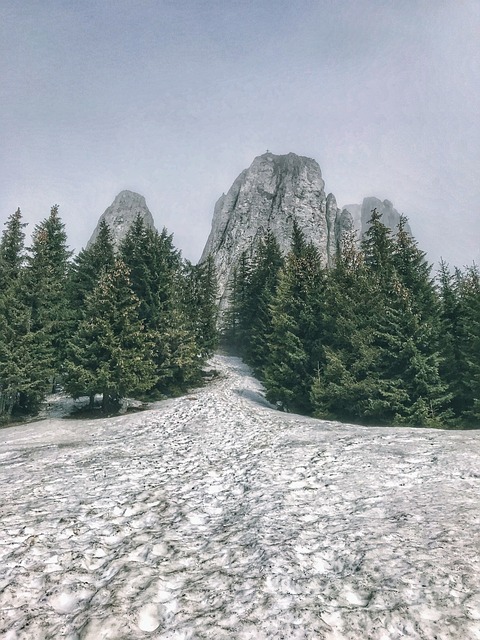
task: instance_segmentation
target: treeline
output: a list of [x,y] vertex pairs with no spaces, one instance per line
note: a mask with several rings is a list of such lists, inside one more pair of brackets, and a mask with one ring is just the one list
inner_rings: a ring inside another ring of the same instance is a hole
[[380,214],[374,209],[367,233],[359,248],[354,237],[346,237],[333,268],[323,268],[317,249],[306,240],[299,228],[294,226],[291,252],[283,259],[274,237],[269,233],[252,256],[244,253],[230,285],[230,306],[224,317],[224,338],[253,368],[265,385],[267,398],[284,409],[327,418],[364,423],[459,427],[478,424],[480,417],[480,275],[476,266],[452,272],[442,263],[435,282],[425,256],[405,228],[406,219],[402,218],[395,235],[382,223]]
[[64,226],[54,205],[48,218],[35,227],[30,248],[25,248],[24,223],[19,209],[8,218],[0,243],[0,421],[9,421],[13,416],[36,413],[46,395],[60,383],[74,398],[88,396],[93,407],[95,394],[102,394],[102,408],[106,412],[116,408],[123,397],[143,395],[152,398],[179,392],[200,381],[202,365],[216,347],[216,277],[212,259],[197,267],[183,260],[165,229],[160,233],[145,226],[139,215],[116,253],[109,226],[102,223],[95,243],[72,259]]

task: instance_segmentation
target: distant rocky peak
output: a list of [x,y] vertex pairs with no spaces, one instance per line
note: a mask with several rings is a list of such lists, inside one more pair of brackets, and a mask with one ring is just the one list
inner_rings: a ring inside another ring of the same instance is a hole
[[[401,215],[393,206],[392,202],[388,200],[381,200],[375,197],[366,197],[363,201],[362,205],[356,204],[350,204],[343,207],[343,211],[348,211],[352,218],[354,229],[357,233],[360,241],[368,228],[373,209],[375,209],[381,214],[381,222],[395,232],[399,223]],[[412,233],[408,222],[405,228],[408,233]]]
[[105,221],[109,227],[112,233],[115,247],[117,248],[123,240],[132,224],[138,215],[141,216],[146,226],[151,228],[155,228],[153,217],[146,204],[145,198],[138,193],[127,190],[122,190],[115,198],[113,202],[105,211],[101,216],[95,229],[87,245],[87,248],[93,244],[96,240],[101,222]]
[[[395,232],[400,221],[401,214],[394,208],[392,202],[386,199],[382,201],[375,197],[368,197],[363,199],[361,214],[361,231],[362,236],[368,228],[368,223],[371,217],[373,209],[376,209],[381,215],[381,222],[390,229]],[[407,224],[405,228],[407,232],[411,234],[411,227]]]

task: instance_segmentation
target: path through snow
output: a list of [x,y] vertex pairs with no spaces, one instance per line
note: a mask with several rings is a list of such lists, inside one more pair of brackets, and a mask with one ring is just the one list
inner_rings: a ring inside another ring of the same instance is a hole
[[90,640],[150,638],[175,639],[260,639],[392,640],[397,639],[480,640],[480,431],[460,432],[347,426],[280,413],[265,406],[259,385],[237,359],[217,356],[214,365],[224,373],[208,387],[137,414],[95,421],[52,420],[0,430],[0,636],[6,640],[59,638]]

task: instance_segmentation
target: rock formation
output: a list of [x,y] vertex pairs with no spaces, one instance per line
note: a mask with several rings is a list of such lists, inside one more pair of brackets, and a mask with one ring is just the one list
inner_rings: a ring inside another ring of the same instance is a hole
[[[382,221],[393,230],[401,217],[388,200],[381,201],[373,197],[365,198],[362,205],[352,204],[339,209],[334,194],[326,195],[320,167],[315,160],[294,154],[276,155],[268,152],[255,158],[251,166],[240,174],[228,192],[220,197],[215,206],[211,231],[201,258],[203,262],[210,254],[214,257],[219,283],[220,308],[224,309],[227,304],[229,282],[243,252],[253,253],[258,242],[269,230],[273,232],[283,253],[289,253],[294,220],[307,237],[318,249],[324,264],[331,265],[345,232],[356,231],[360,240],[367,228],[372,209],[376,208],[383,215]],[[137,215],[141,216],[148,227],[155,228],[154,221],[143,196],[131,191],[125,190],[120,192],[101,217],[88,243],[87,248],[96,240],[101,220],[105,220],[112,231],[115,247],[119,246]]]
[[215,207],[211,232],[201,258],[204,261],[209,254],[213,255],[217,270],[221,309],[227,305],[227,285],[243,251],[252,252],[261,237],[269,230],[273,232],[283,253],[287,253],[290,248],[294,219],[303,231],[308,241],[312,241],[326,263],[331,262],[344,230],[352,228],[352,221],[348,212],[339,210],[333,194],[326,196],[320,167],[315,160],[290,153],[286,155],[276,155],[268,152],[255,158],[251,166],[239,175],[226,195],[222,194]]
[[352,221],[352,229],[357,232],[358,236],[361,237],[361,228],[362,226],[361,221],[362,217],[361,215],[362,209],[362,205],[356,204],[348,204],[343,207],[341,211],[345,211],[350,214]]
[[[347,205],[342,209],[351,215],[354,230],[357,231],[360,240],[368,228],[368,222],[371,216],[371,212],[375,207],[382,216],[381,222],[395,232],[400,219],[400,215],[389,200],[382,201],[375,197],[366,197],[363,201],[362,205],[354,204]],[[410,226],[407,223],[406,230],[411,234]]]
[[147,227],[155,228],[153,217],[148,208],[144,197],[137,193],[125,190],[118,194],[112,204],[105,211],[100,218],[96,228],[87,244],[87,248],[94,243],[98,234],[100,222],[105,219],[112,232],[115,247],[118,247],[126,235],[130,227],[139,214]]

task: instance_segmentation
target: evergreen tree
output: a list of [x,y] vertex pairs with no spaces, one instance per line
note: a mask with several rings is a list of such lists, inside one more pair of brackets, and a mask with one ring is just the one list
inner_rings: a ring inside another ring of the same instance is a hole
[[84,317],[71,341],[67,368],[66,389],[74,397],[85,395],[92,397],[99,392],[103,395],[102,408],[106,413],[128,394],[135,394],[152,388],[156,381],[154,363],[151,356],[152,342],[150,335],[145,330],[143,321],[138,317],[140,302],[132,290],[128,269],[122,259],[117,259],[112,269],[103,271],[96,288],[86,295]]
[[128,232],[120,248],[122,256],[130,271],[133,290],[140,301],[140,316],[154,340],[153,352],[156,365],[157,391],[164,393],[177,392],[200,377],[202,361],[200,349],[195,340],[195,330],[190,321],[187,309],[187,292],[180,253],[174,248],[172,238],[164,228],[161,234],[146,226],[139,215]]
[[51,208],[50,216],[34,228],[32,245],[25,273],[26,304],[31,308],[32,330],[42,332],[44,336],[50,377],[54,385],[56,375],[62,372],[71,325],[67,296],[67,280],[71,253],[68,249],[64,226],[58,214],[58,205]]
[[376,342],[380,353],[379,380],[380,397],[377,406],[379,416],[389,420],[393,419],[416,426],[435,426],[451,416],[448,410],[450,395],[440,376],[440,358],[435,324],[427,313],[421,313],[417,307],[417,302],[411,292],[397,282],[397,289],[390,299],[383,318],[377,329]]
[[158,379],[157,388],[161,393],[176,394],[186,389],[190,385],[198,383],[201,375],[201,367],[204,361],[201,356],[181,295],[181,287],[183,283],[179,281],[179,296],[174,301],[169,315],[170,323],[160,332],[155,333],[156,338],[154,350]]
[[185,266],[185,305],[201,357],[205,358],[212,355],[218,344],[217,317],[217,305],[216,301],[218,290],[215,265],[211,255],[202,263],[195,266],[188,262]]
[[309,407],[306,401],[307,390],[309,386],[308,369],[308,355],[305,350],[302,341],[301,330],[292,298],[292,292],[295,276],[290,255],[285,268],[281,270],[278,288],[272,306],[272,332],[269,337],[269,356],[264,371],[264,383],[267,391],[266,396],[269,401],[279,404],[285,410],[299,410],[308,411]]
[[25,295],[23,277],[23,269],[25,257],[23,223],[19,208],[7,221],[5,230],[0,241],[0,420],[9,420],[14,412],[36,412],[44,396],[48,382],[48,365],[45,361],[45,342],[43,334],[32,330],[31,315],[30,309],[25,303]]
[[440,356],[438,346],[437,306],[435,292],[430,276],[430,269],[412,237],[405,232],[405,220],[401,220],[397,235],[393,238],[374,209],[366,240],[362,243],[363,253],[361,260],[349,261],[348,254],[340,257],[335,268],[330,274],[328,292],[330,318],[326,320],[327,333],[324,368],[319,372],[312,388],[312,399],[317,415],[332,415],[343,418],[381,422],[399,421],[417,425],[437,424],[448,417],[449,393],[439,374]]
[[221,337],[224,344],[236,351],[237,339],[238,315],[238,270],[236,266],[233,269],[227,285],[227,297],[228,301],[226,309],[224,309],[221,315]]
[[273,332],[273,322],[271,307],[279,280],[279,272],[284,263],[279,246],[272,232],[268,231],[266,235],[259,244],[253,259],[252,269],[247,298],[251,311],[250,329],[248,335],[248,339],[245,350],[245,359],[259,374],[267,362],[269,353],[268,336]]
[[22,215],[19,208],[10,216],[5,224],[6,228],[3,233],[0,243],[0,293],[6,290],[13,280],[17,280],[20,276],[21,270],[24,265],[25,258],[24,245],[25,234],[23,230],[28,224],[22,222]]
[[352,235],[346,235],[337,254],[334,265],[327,273],[327,279],[324,294],[323,320],[324,334],[323,363],[317,368],[311,391],[311,400],[314,412],[317,417],[359,421],[364,420],[372,399],[375,395],[378,387],[378,354],[373,344],[374,338],[372,321],[378,302],[378,294],[372,283],[369,272],[364,263],[363,254],[356,248],[356,238]]
[[112,232],[106,222],[102,220],[99,226],[99,231],[94,243],[90,247],[81,250],[74,260],[70,270],[68,281],[68,297],[71,308],[76,318],[77,323],[80,321],[86,296],[93,291],[102,272],[109,269],[113,266],[115,257]]
[[42,330],[32,331],[30,311],[23,301],[22,296],[16,295],[14,291],[10,290],[8,295],[0,299],[0,421],[3,416],[8,421],[13,414],[36,414],[50,386],[49,350],[47,340]]
[[268,341],[269,355],[264,371],[264,380],[267,391],[267,399],[280,404],[288,410],[292,409],[307,413],[312,410],[310,391],[315,373],[319,366],[322,355],[322,336],[323,330],[321,321],[325,272],[321,265],[319,254],[313,244],[307,244],[301,230],[295,224],[292,239],[292,249],[286,260],[285,266],[280,272],[278,288],[271,307],[273,328]]
[[391,230],[381,222],[382,215],[374,208],[371,213],[371,217],[368,223],[368,227],[361,244],[364,263],[376,277],[380,284],[387,288],[390,285],[395,267],[393,257],[394,250]]
[[24,258],[24,234],[23,229],[25,225],[22,221],[20,208],[15,213],[9,216],[0,243],[0,421],[8,420],[13,410],[18,391],[16,381],[17,376],[10,371],[12,361],[18,351],[17,340],[18,330],[12,321],[11,315],[15,310],[17,303],[18,282]]
[[[446,384],[442,381],[440,373],[441,358],[440,347],[440,310],[438,297],[431,274],[431,267],[425,259],[425,253],[419,249],[416,240],[405,230],[406,218],[402,216],[393,243],[393,258],[396,275],[398,279],[397,291],[393,301],[397,306],[399,315],[397,325],[401,327],[399,335],[399,357],[394,358],[394,367],[398,368],[402,386],[406,390],[407,400],[402,409],[400,419],[416,425],[436,424],[449,418],[451,414],[449,407],[451,395]],[[405,364],[402,370],[402,357]]]
[[120,253],[129,269],[133,289],[140,301],[140,315],[149,329],[160,329],[168,320],[168,314],[171,308],[174,290],[177,282],[177,276],[181,269],[181,255],[174,247],[172,238],[164,228],[160,234],[155,230],[146,226],[141,216],[137,217],[129,230],[120,248]]
[[441,356],[440,373],[452,396],[451,405],[455,417],[459,419],[468,404],[469,391],[468,384],[465,374],[467,367],[465,359],[465,352],[463,346],[465,342],[465,311],[462,307],[460,291],[461,287],[462,274],[458,271],[452,275],[447,264],[441,261],[438,277],[440,309],[439,317],[440,327],[440,344]]
[[228,309],[223,320],[223,332],[224,338],[228,345],[236,351],[240,356],[244,356],[247,349],[250,333],[250,328],[254,312],[249,295],[252,272],[252,261],[247,251],[244,251],[240,257],[239,263],[234,269],[229,288]]
[[467,423],[477,422],[480,418],[480,273],[478,267],[474,265],[466,270],[462,275],[460,289],[460,303],[462,311],[461,342],[461,358],[466,368],[460,374],[464,381],[464,388],[463,405],[461,409],[461,415]]
[[429,315],[433,318],[438,318],[438,298],[431,273],[431,265],[427,262],[425,253],[418,248],[418,244],[406,228],[408,220],[402,214],[392,244],[393,265],[398,279],[402,284],[412,295],[412,302],[420,313]]

